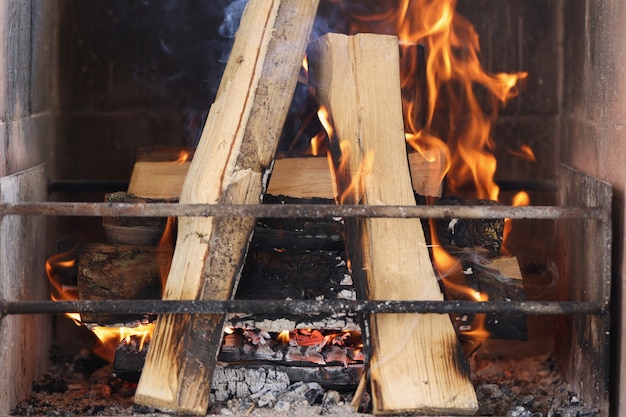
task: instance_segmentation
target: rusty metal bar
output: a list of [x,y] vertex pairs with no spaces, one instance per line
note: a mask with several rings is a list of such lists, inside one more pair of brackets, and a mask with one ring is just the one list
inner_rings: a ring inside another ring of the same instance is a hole
[[247,300],[209,301],[201,300],[76,300],[72,301],[0,301],[0,318],[6,315],[21,314],[84,313],[169,314],[263,313],[268,314],[307,315],[347,313],[449,313],[467,314],[488,313],[519,313],[531,315],[574,315],[591,314],[600,315],[607,314],[609,310],[608,304],[602,302],[510,301],[491,301],[485,302],[463,301],[419,301],[323,300],[319,301],[305,300]]
[[[119,191],[128,189],[129,180],[57,180],[49,183],[48,192],[70,192]],[[555,181],[549,180],[526,181],[522,180],[500,180],[495,182],[501,191],[543,191],[554,192],[558,189]]]
[[493,219],[507,218],[520,219],[594,219],[606,221],[610,214],[610,207],[573,207],[539,206],[514,207],[508,206],[385,206],[294,204],[222,205],[150,203],[151,204],[64,202],[24,202],[0,204],[0,216],[11,215],[80,216],[116,216],[161,217],[173,216],[180,217],[237,217],[282,218],[378,217],[393,218],[448,218]]

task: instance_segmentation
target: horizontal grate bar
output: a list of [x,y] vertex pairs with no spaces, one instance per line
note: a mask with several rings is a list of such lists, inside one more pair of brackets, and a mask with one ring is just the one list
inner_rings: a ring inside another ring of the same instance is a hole
[[531,315],[567,315],[590,314],[600,315],[608,313],[608,304],[599,302],[511,301],[490,301],[484,302],[462,301],[379,301],[323,300],[319,301],[307,300],[231,300],[225,301],[205,300],[76,300],[72,301],[6,301],[0,302],[1,317],[17,314],[85,313],[130,314],[189,314],[254,313],[300,315],[336,314],[343,313],[451,313],[466,314],[489,313],[521,313]]
[[320,218],[343,217],[395,218],[448,218],[493,219],[507,218],[520,219],[595,219],[605,221],[610,217],[610,207],[578,207],[532,206],[519,207],[505,206],[394,206],[291,204],[260,204],[246,205],[143,203],[132,204],[126,203],[83,203],[23,202],[0,204],[0,216],[11,215],[80,216],[124,216],[147,217],[246,217],[269,218]]

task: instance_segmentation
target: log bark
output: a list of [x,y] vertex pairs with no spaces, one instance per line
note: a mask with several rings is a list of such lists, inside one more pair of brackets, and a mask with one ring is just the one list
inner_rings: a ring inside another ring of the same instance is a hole
[[[107,238],[108,243],[115,244],[126,244],[148,246],[157,246],[161,240],[165,231],[168,222],[168,218],[162,217],[103,217],[103,225]],[[164,203],[169,201],[165,199],[160,199],[144,198],[138,197],[133,194],[124,192],[116,192],[105,194],[105,202],[116,203]]]
[[[319,101],[328,108],[334,122],[335,135],[331,140],[340,192],[353,191],[343,199],[347,203],[415,205],[408,168],[401,104],[397,37],[363,34],[352,37],[330,34],[317,40],[309,49],[310,74]],[[388,314],[371,316],[371,333],[372,355],[370,366],[374,412],[378,414],[417,413],[470,415],[477,411],[477,401],[454,329],[447,314]],[[425,300],[441,300],[442,296],[432,266],[419,219],[346,219],[348,247],[355,283],[361,282],[363,294],[370,299]],[[366,158],[374,158],[370,165],[364,166]]]
[[[246,6],[215,102],[212,106],[196,152],[183,186],[180,198],[181,203],[229,203],[252,204],[260,202],[264,189],[263,179],[268,173],[295,86],[318,4],[317,0],[251,0]],[[157,321],[151,345],[135,397],[136,403],[182,412],[203,415],[208,409],[211,380],[222,335],[224,315],[160,315]],[[237,283],[255,220],[251,218],[180,218],[176,247],[164,294],[165,299],[230,299]]]
[[[162,279],[159,261],[163,259],[171,260],[171,253],[161,256],[158,249],[131,245],[118,245],[94,244],[81,245],[78,251],[77,286],[79,300],[147,299],[160,299],[162,292]],[[81,313],[81,321],[85,323],[96,323],[102,325],[124,323],[144,318],[136,315],[127,315],[92,313]],[[170,265],[164,265],[166,272]]]

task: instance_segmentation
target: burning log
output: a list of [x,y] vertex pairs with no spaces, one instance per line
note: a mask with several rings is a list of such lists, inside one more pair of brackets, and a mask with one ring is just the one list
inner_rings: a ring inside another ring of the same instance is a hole
[[[350,203],[415,205],[408,169],[401,103],[397,37],[363,34],[352,37],[330,34],[316,41],[309,50],[312,83],[316,87],[318,99],[330,111],[335,123],[336,133],[330,133],[335,162],[340,164],[337,175],[340,192],[353,192],[342,196],[343,201]],[[454,329],[447,315],[390,314],[372,316],[371,321],[372,357],[370,363],[374,412],[378,414],[406,413],[473,414],[477,409],[477,401]],[[442,296],[432,266],[419,219],[348,219],[346,223],[350,258],[355,279],[362,287],[362,293],[370,299],[426,300],[442,300]],[[398,329],[406,329],[402,335],[403,342],[398,345]],[[366,157],[374,158],[368,167]]]
[[[502,246],[504,227],[504,219],[465,219],[450,218],[446,219],[434,219],[435,228],[440,243],[447,251],[454,251],[460,248],[468,248],[481,247],[487,249],[492,256],[499,254]],[[475,199],[467,200],[452,196],[433,199],[432,204],[441,205],[497,205],[497,201]],[[418,202],[425,202],[425,198],[421,196],[417,196]]]
[[[460,300],[474,300],[470,293],[481,294],[491,301],[523,301],[525,297],[521,272],[517,258],[506,256],[494,258],[487,258],[472,252],[458,252],[453,255],[462,263],[461,271],[463,276],[456,276],[446,277],[446,282],[452,282],[454,285],[444,285],[444,290],[447,299]],[[525,315],[517,313],[490,313],[478,315],[458,314],[451,314],[452,321],[461,341],[465,355],[470,356],[479,348],[485,338],[493,339],[522,340],[527,340],[527,321]]]
[[[287,0],[268,2],[261,0],[251,0],[246,6],[215,102],[212,106],[204,130],[181,192],[180,201],[186,203],[259,203],[264,190],[264,179],[270,166],[299,72],[306,45],[317,9],[318,1]],[[209,390],[222,335],[224,315],[191,316],[187,315],[163,315],[158,318],[150,348],[135,397],[136,403],[189,413],[205,414],[209,403]],[[164,295],[165,299],[227,299],[231,297],[239,276],[255,220],[248,218],[180,218],[176,248]]]
[[[335,199],[335,192],[332,185],[332,176],[326,158],[314,157],[283,158],[275,161],[268,187],[267,194],[277,196],[281,195],[296,198],[312,198]],[[182,149],[178,152],[185,152],[188,159],[179,162],[173,160],[172,149],[168,149],[167,153],[163,155],[157,151],[142,150],[134,166],[128,190],[130,193],[147,198],[176,199],[180,196],[183,183],[194,154],[187,149]],[[410,167],[412,184],[416,193],[426,196],[439,196],[441,191],[438,178],[444,176],[445,162],[434,168],[430,160],[441,160],[446,157],[438,150],[427,150],[422,154],[415,152],[409,152],[408,157]],[[438,169],[438,173],[433,173],[433,169]],[[433,178],[438,182],[434,184]]]

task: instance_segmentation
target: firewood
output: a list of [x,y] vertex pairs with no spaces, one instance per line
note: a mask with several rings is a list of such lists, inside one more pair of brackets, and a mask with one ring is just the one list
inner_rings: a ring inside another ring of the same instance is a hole
[[[84,300],[131,299],[160,299],[162,292],[162,280],[159,259],[171,259],[171,252],[161,257],[158,249],[131,245],[113,245],[92,243],[81,245],[78,249],[77,287],[79,299]],[[96,323],[102,325],[127,322],[143,318],[136,315],[126,315],[95,313],[81,313],[81,321],[87,323]]]
[[[460,274],[446,277],[446,282],[452,282],[456,285],[444,285],[444,290],[447,300],[475,300],[470,292],[477,292],[490,301],[525,301],[525,296],[521,272],[517,258],[510,256],[504,256],[492,258],[486,257],[487,251],[480,253],[470,251],[450,253],[461,262]],[[471,314],[450,314],[452,321],[461,341],[465,355],[469,357],[477,350],[485,339],[527,340],[527,325],[526,314],[499,312],[479,315]],[[476,334],[482,330],[487,334]]]
[[[293,158],[276,159],[266,193],[273,195],[282,195],[298,198],[321,198],[332,199],[336,196],[332,183],[332,178],[326,157],[299,157]],[[190,165],[190,161],[182,162],[156,160],[137,160],[134,166],[128,190],[131,193],[146,198],[159,198],[170,199],[179,197],[185,176]],[[420,195],[429,196],[440,196],[441,188],[439,179],[444,173],[440,171],[445,169],[445,164],[438,164],[436,168],[429,160],[445,157],[437,150],[427,150],[422,154],[415,152],[410,152],[408,156],[414,190]],[[433,169],[439,170],[437,174],[432,173]],[[191,153],[188,158],[193,158]]]
[[[344,201],[348,203],[415,205],[408,169],[401,103],[397,37],[381,35],[362,34],[351,37],[330,33],[316,41],[309,49],[310,76],[319,100],[330,111],[335,131],[331,143],[333,158],[346,175],[348,181],[342,180],[342,171],[337,174],[339,191],[354,190]],[[370,366],[374,412],[378,414],[415,413],[471,415],[477,410],[477,399],[469,377],[469,369],[462,359],[461,349],[449,317],[441,314],[387,314],[371,316],[371,335],[372,355]],[[346,219],[347,243],[355,283],[361,283],[363,294],[372,300],[439,300],[443,298],[433,270],[419,219]],[[363,167],[365,156],[374,158],[370,166]]]
[[[504,227],[504,219],[473,219],[451,218],[444,218],[442,219],[434,219],[435,227],[439,243],[448,251],[458,250],[458,248],[467,248],[482,247],[489,251],[491,256],[499,255],[502,246]],[[476,199],[463,199],[453,196],[448,196],[444,197],[432,199],[432,204],[441,205],[474,205],[478,206],[487,205],[497,205],[497,201]],[[418,203],[427,200],[422,196],[416,196]],[[429,233],[426,233],[428,242],[430,240]],[[430,227],[429,221],[425,227]]]
[[[157,246],[164,234],[168,219],[164,217],[103,217],[103,225],[107,238],[108,243],[113,244],[127,244],[149,246]],[[138,197],[131,193],[121,192],[105,193],[105,202],[122,203],[162,203],[169,202],[165,199],[155,199]]]
[[[317,0],[251,0],[246,6],[223,77],[181,192],[180,203],[254,204],[260,202],[264,187],[264,178],[269,170],[296,83],[318,4]],[[211,380],[222,335],[224,314],[209,315],[159,315],[135,398],[136,403],[188,413],[204,415],[208,409]],[[164,294],[164,299],[229,299],[234,292],[255,222],[254,218],[181,218],[179,224],[176,247]]]
[[169,147],[148,147],[138,149],[138,155],[131,176],[128,189],[129,193],[146,198],[178,199],[192,159],[195,152],[195,148]]

